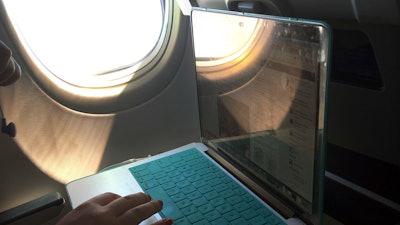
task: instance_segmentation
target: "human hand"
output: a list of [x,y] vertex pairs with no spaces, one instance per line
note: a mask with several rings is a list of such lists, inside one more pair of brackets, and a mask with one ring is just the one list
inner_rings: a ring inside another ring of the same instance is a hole
[[[161,200],[151,200],[151,198],[148,194],[140,193],[132,194],[124,197],[111,193],[104,193],[86,201],[76,208],[74,209],[58,222],[57,225],[136,225],[161,210],[163,204]],[[172,219],[164,219],[152,224],[155,225],[172,225]]]

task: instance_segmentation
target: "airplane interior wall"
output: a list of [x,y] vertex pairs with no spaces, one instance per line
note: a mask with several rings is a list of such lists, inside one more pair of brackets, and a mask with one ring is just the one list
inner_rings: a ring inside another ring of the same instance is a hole
[[[400,167],[400,146],[396,139],[399,134],[398,128],[399,122],[397,115],[399,115],[399,109],[398,104],[400,93],[398,87],[399,81],[398,70],[398,66],[400,62],[396,49],[400,49],[400,43],[397,41],[400,37],[400,30],[398,25],[382,24],[356,25],[352,26],[338,24],[337,31],[352,31],[363,32],[368,39],[370,43],[374,59],[378,69],[377,71],[368,71],[367,63],[375,63],[367,61],[363,64],[349,64],[342,70],[333,71],[332,76],[328,122],[329,129],[328,142],[344,147],[356,152],[381,161]],[[358,77],[350,71],[359,69],[370,76]],[[345,38],[341,34],[337,36],[337,40]],[[360,48],[358,54],[366,50]],[[345,54],[355,54],[350,51]]]

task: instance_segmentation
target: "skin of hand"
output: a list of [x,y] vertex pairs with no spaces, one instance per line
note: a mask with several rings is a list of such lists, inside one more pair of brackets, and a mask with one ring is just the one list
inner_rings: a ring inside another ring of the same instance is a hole
[[[70,212],[55,225],[136,225],[156,213],[162,209],[163,203],[161,200],[152,200],[149,195],[142,193],[133,194],[122,197],[113,193],[104,193],[86,201]],[[172,220],[167,218],[156,222],[152,225],[172,225]]]

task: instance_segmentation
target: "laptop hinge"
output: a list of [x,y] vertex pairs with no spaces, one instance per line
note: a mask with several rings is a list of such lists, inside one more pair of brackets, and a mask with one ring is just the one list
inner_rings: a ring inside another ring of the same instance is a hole
[[269,193],[265,190],[258,184],[252,180],[242,172],[233,166],[225,159],[213,150],[209,149],[207,152],[210,156],[218,162],[226,169],[230,172],[238,179],[250,189],[254,192],[263,200],[270,205],[284,217],[286,218],[290,218],[294,216],[295,214],[291,209],[286,206],[276,198],[276,197]]

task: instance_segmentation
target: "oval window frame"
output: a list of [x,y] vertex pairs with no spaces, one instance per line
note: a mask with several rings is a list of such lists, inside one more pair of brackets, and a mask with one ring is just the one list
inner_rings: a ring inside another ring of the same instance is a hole
[[92,114],[104,114],[115,113],[133,108],[146,102],[158,95],[161,91],[165,89],[175,76],[180,66],[181,58],[183,58],[185,48],[177,48],[176,45],[186,45],[187,40],[188,20],[181,13],[179,6],[172,0],[166,0],[164,4],[165,14],[162,35],[164,40],[160,39],[156,45],[158,45],[159,51],[154,54],[152,59],[145,65],[136,71],[133,78],[121,85],[107,87],[95,88],[80,87],[66,83],[53,74],[54,79],[50,79],[43,71],[43,65],[39,64],[37,59],[26,45],[7,14],[6,8],[3,2],[0,5],[1,9],[4,13],[1,15],[4,25],[8,30],[12,40],[19,51],[13,53],[25,71],[41,90],[54,100],[64,106],[75,111]]

